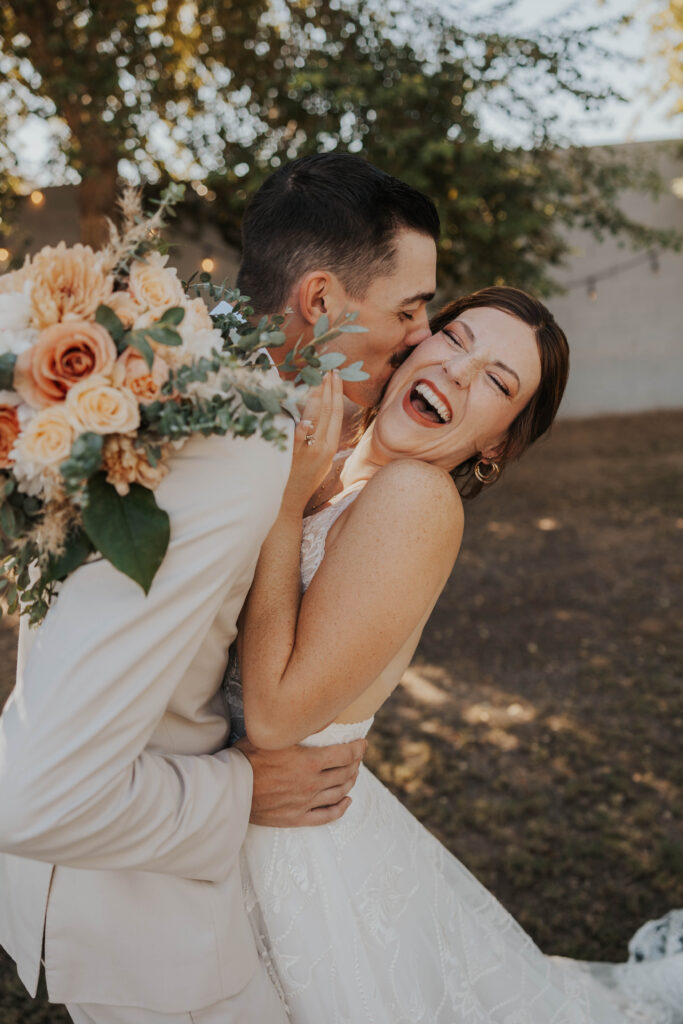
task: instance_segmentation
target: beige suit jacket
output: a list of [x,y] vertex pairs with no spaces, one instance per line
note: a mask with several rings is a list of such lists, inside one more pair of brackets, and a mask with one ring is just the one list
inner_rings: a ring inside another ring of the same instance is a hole
[[84,565],[66,581],[39,630],[21,627],[17,685],[0,718],[0,869],[0,942],[17,962],[19,974],[32,995],[37,987],[43,938],[48,989],[52,1001],[142,1006],[161,1012],[181,1012],[218,1002],[240,990],[254,973],[258,959],[243,907],[238,859],[249,816],[252,786],[251,765],[237,749],[224,749],[229,728],[219,689],[238,615],[252,578],[259,549],[277,514],[292,455],[260,439],[213,438],[194,438],[174,457],[171,471],[157,491],[158,503],[170,513],[172,542],[147,598],[138,586],[102,559]]

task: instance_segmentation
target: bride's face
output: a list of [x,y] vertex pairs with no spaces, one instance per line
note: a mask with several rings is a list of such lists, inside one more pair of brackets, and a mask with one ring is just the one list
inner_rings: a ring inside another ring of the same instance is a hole
[[532,397],[540,383],[541,365],[535,334],[531,326],[504,312],[488,306],[467,310],[440,332],[418,345],[410,356],[396,371],[389,384],[373,427],[372,443],[386,456],[419,458],[449,470],[477,453],[493,458],[511,423]]

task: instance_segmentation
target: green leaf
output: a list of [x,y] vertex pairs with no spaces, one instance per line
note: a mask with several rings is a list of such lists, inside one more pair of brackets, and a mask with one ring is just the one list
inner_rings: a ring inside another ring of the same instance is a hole
[[311,386],[318,386],[322,381],[322,376],[320,372],[314,368],[306,365],[300,372],[301,379],[307,384]]
[[322,354],[319,358],[320,369],[325,372],[337,368],[346,362],[346,354],[331,352]]
[[13,384],[14,372],[17,356],[13,353],[9,352],[0,355],[0,390],[14,390]]
[[341,325],[336,328],[340,333],[366,333],[368,329],[362,326],[350,323],[346,323]]
[[363,361],[358,361],[351,364],[347,367],[342,367],[339,371],[341,379],[345,381],[361,381],[369,379],[370,375],[366,371],[362,370]]
[[98,473],[90,481],[87,488],[88,504],[83,510],[83,523],[88,536],[97,550],[118,569],[141,586],[147,594],[166,552],[170,536],[170,521],[167,513],[158,507],[153,491],[136,484],[132,484],[128,494],[122,497],[106,480],[104,473]]
[[182,342],[182,338],[179,333],[171,328],[166,327],[154,326],[143,331],[146,338],[151,339],[161,344],[171,347],[181,346]]
[[17,525],[16,516],[16,512],[12,505],[6,502],[0,508],[0,525],[5,535],[10,538],[15,538]]
[[154,352],[145,336],[145,332],[141,331],[130,331],[125,334],[122,342],[136,349],[142,355],[151,370],[154,358]]
[[322,314],[316,322],[313,330],[314,338],[318,338],[329,331],[329,318],[326,314]]
[[90,540],[84,531],[79,529],[68,538],[64,551],[58,556],[50,556],[47,568],[43,575],[43,580],[46,582],[63,580],[82,565],[94,549]]
[[160,324],[169,324],[175,326],[179,325],[183,320],[185,316],[185,308],[179,307],[172,307],[166,310],[158,322]]
[[105,328],[118,346],[122,339],[125,333],[125,327],[121,320],[111,308],[105,305],[99,305],[96,311],[95,318],[96,322]]
[[245,391],[239,391],[244,404],[251,412],[262,412],[264,407],[259,395]]

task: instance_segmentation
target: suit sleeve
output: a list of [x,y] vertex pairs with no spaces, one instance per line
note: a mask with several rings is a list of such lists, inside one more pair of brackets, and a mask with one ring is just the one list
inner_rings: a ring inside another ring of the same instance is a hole
[[[103,559],[84,565],[67,580],[39,630],[19,674],[18,684],[0,719],[0,849],[12,854],[79,868],[148,870],[215,882],[227,876],[243,840],[251,807],[252,775],[249,763],[237,749],[206,753],[168,754],[147,745],[201,646],[217,642],[209,630],[220,610],[226,633],[219,648],[226,651],[256,564],[259,547],[276,517],[290,459],[265,441],[210,437],[189,441],[157,493],[158,504],[169,512],[172,530],[170,547],[148,595]],[[214,660],[218,688],[222,665],[220,653]]]

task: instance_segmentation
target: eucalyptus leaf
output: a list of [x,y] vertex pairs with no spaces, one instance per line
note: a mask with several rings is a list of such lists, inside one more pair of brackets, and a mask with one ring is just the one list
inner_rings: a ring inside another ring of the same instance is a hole
[[176,306],[178,307],[172,307],[166,310],[158,322],[160,324],[177,326],[182,322],[185,316],[185,311],[182,307]]
[[145,335],[145,331],[129,331],[124,337],[123,341],[128,345],[136,349],[142,355],[151,370],[154,358],[154,352]]
[[301,369],[300,374],[301,379],[307,384],[314,387],[318,385],[322,382],[322,374],[314,368],[309,366],[306,366]]
[[17,522],[16,510],[6,501],[0,508],[0,526],[7,537],[12,539],[16,536]]
[[109,333],[118,347],[123,338],[125,333],[125,329],[124,325],[118,316],[110,307],[100,304],[97,309],[95,315],[96,322],[105,328]]
[[363,361],[358,361],[351,364],[347,367],[343,367],[338,371],[342,380],[352,382],[367,380],[370,376],[366,371],[362,370]]
[[346,362],[346,356],[342,353],[331,352],[329,353],[325,353],[319,356],[320,369],[323,371],[328,371],[339,367]]
[[170,521],[167,513],[158,507],[153,491],[135,483],[126,496],[120,496],[112,485],[106,482],[105,473],[97,473],[88,483],[88,504],[83,510],[83,521],[86,533],[95,548],[118,569],[141,586],[147,594],[166,552],[170,536]]
[[182,345],[182,338],[178,332],[168,327],[154,326],[144,330],[145,337],[163,345],[171,347],[176,347]]
[[314,326],[313,333],[315,339],[319,338],[324,334],[328,332],[330,327],[329,318],[325,313],[319,317]]
[[337,330],[341,333],[367,333],[367,328],[360,325],[350,323],[346,323],[337,327]]
[[14,390],[13,384],[14,372],[17,357],[15,353],[8,352],[0,355],[0,390]]

